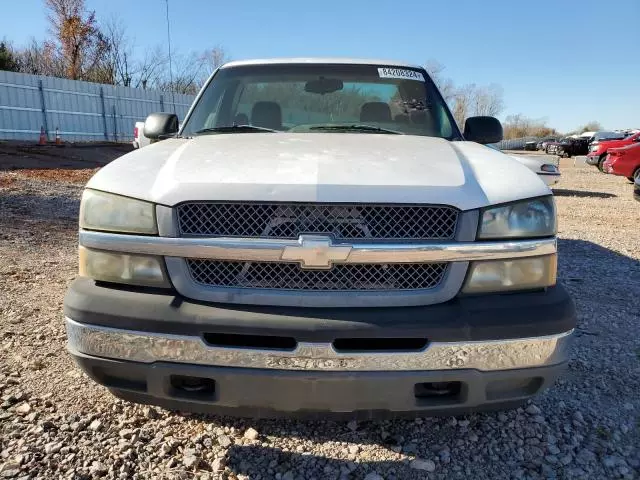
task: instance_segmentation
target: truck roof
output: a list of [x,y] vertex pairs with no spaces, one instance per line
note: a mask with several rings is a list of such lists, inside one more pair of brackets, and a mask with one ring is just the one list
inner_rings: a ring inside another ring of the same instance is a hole
[[322,58],[324,57],[317,57],[303,58],[283,58],[257,59],[234,61],[225,64],[220,68],[228,68],[240,66],[255,65],[299,64],[303,63],[308,64],[348,64],[371,65],[378,65],[400,67],[417,68],[422,69],[425,67],[408,63],[388,60],[372,59],[364,59],[332,57]]

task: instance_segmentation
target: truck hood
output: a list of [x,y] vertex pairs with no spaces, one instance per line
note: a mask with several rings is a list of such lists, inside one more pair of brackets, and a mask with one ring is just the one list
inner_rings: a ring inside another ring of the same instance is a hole
[[634,144],[634,140],[626,140],[622,139],[620,140],[602,140],[597,142],[600,148],[601,149],[606,150],[612,148],[619,148]]
[[205,135],[190,139],[169,139],[135,151],[117,159],[99,171],[88,183],[88,187],[170,206],[185,201],[212,200],[233,201],[351,202],[447,204],[466,210],[552,193],[530,170],[502,153],[472,142],[452,142],[439,138],[403,135],[328,133],[244,133]]

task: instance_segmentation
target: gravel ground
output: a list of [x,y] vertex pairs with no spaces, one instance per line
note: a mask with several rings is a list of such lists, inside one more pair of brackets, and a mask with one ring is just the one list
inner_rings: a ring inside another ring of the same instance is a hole
[[579,314],[579,326],[568,374],[558,384],[523,409],[462,417],[356,423],[234,419],[181,414],[122,402],[89,380],[76,368],[65,351],[65,334],[62,319],[62,301],[65,289],[76,273],[76,219],[82,182],[94,171],[73,166],[74,170],[0,171],[0,478],[57,478],[268,479],[347,479],[472,478],[476,479],[541,478],[640,478],[640,317],[638,311],[640,292],[640,205],[632,199],[632,188],[623,178],[602,175],[594,167],[573,166],[573,160],[563,161],[563,178],[556,191],[560,220],[560,277],[574,296]]

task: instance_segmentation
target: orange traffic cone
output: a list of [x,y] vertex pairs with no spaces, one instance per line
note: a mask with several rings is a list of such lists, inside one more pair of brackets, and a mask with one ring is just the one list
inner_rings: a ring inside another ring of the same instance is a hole
[[61,145],[62,143],[61,138],[60,136],[58,127],[56,127],[56,131],[55,142],[56,145]]
[[47,139],[45,131],[43,126],[41,126],[41,130],[39,140],[39,145],[46,145],[47,141]]

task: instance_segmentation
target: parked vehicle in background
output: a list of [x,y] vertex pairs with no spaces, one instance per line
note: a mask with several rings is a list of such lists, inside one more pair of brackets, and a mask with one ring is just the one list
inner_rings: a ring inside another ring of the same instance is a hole
[[547,142],[544,149],[545,153],[550,154],[555,154],[556,152],[556,148],[560,146],[560,143],[565,139],[559,139],[559,140]]
[[633,183],[640,175],[640,143],[634,143],[634,144],[619,148],[609,148],[606,158],[603,164],[603,172],[626,177]]
[[621,140],[628,136],[628,135],[622,132],[603,131],[599,131],[594,134],[591,138],[590,145],[594,144],[592,143],[608,140]]
[[150,144],[150,139],[144,135],[144,122],[136,122],[134,126],[134,138],[132,143],[134,148],[141,148]]
[[541,142],[540,141],[540,146],[539,150],[542,150],[546,152],[547,146],[548,145],[551,143],[556,142],[559,140],[555,138],[549,138],[551,139],[546,139]]
[[563,157],[569,157],[579,155],[586,155],[588,152],[588,137],[566,137],[558,142],[550,142],[547,146],[545,151],[549,154],[554,154]]
[[600,171],[604,171],[603,166],[607,153],[610,149],[619,148],[635,144],[640,143],[640,132],[631,135],[619,140],[607,140],[595,142],[590,145],[586,160],[586,164],[597,166]]
[[524,150],[529,151],[536,151],[537,149],[537,141],[526,141],[524,145]]
[[597,132],[593,131],[587,131],[589,132],[584,132],[579,135],[574,135],[575,138],[585,138],[589,140],[590,141]]
[[463,134],[427,72],[420,66],[365,60],[329,59],[278,59],[226,63],[207,81],[179,131],[175,114],[152,114],[145,123],[145,133],[151,140],[172,137],[121,157],[100,169],[87,185],[81,200],[79,243],[80,274],[71,284],[64,303],[69,351],[90,377],[125,399],[172,409],[265,416],[281,412],[349,415],[369,418],[385,411],[458,414],[470,410],[511,407],[550,387],[567,366],[576,317],[573,302],[557,279],[557,224],[554,198],[549,188],[524,166],[483,145],[500,142],[503,130],[497,118],[483,116],[467,118]]

